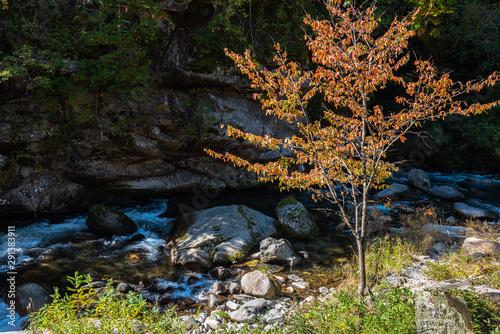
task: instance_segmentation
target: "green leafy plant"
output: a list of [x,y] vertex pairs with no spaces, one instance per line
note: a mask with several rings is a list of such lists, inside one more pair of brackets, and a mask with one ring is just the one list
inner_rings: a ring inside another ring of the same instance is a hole
[[473,330],[475,334],[496,334],[500,333],[500,306],[490,299],[482,297],[470,290],[451,290],[450,292],[463,298],[467,305],[471,313],[473,326]]
[[157,307],[149,308],[147,302],[141,295],[131,292],[123,296],[112,287],[112,280],[108,281],[105,287],[99,288],[92,285],[92,278],[88,275],[80,275],[76,272],[74,277],[67,277],[70,284],[68,288],[69,294],[61,295],[57,287],[53,296],[53,302],[45,306],[32,316],[29,329],[31,333],[41,333],[46,330],[56,333],[74,334],[72,333],[112,333],[114,329],[119,329],[120,333],[135,333],[147,330],[151,333],[183,333],[183,323],[175,312],[175,308],[162,313]]
[[372,295],[370,305],[363,300],[355,298],[350,294],[343,291],[337,293],[331,302],[315,303],[307,313],[292,316],[293,330],[294,333],[375,333],[382,333],[386,334],[395,333],[415,333],[416,329],[415,318],[415,311],[411,291],[407,289],[389,288],[391,289],[379,293],[377,297]]

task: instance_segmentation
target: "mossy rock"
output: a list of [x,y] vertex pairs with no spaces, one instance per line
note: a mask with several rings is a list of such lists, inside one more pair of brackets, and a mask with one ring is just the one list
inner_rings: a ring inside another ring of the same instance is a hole
[[318,232],[318,228],[315,222],[303,204],[298,201],[294,198],[288,198],[281,201],[276,207],[276,212],[279,222],[282,226],[287,236],[305,240],[313,239]]

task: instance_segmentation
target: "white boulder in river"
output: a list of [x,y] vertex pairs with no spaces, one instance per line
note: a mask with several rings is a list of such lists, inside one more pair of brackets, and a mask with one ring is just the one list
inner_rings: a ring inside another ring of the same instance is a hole
[[[226,263],[245,258],[250,248],[264,239],[276,233],[276,223],[275,219],[242,205],[232,205],[230,206],[221,206],[199,211],[184,217],[187,221],[187,228],[178,235],[175,239],[176,250],[172,254],[174,263],[193,269],[207,270],[211,264],[206,258],[210,259],[215,263]],[[197,256],[189,256],[192,254]]]

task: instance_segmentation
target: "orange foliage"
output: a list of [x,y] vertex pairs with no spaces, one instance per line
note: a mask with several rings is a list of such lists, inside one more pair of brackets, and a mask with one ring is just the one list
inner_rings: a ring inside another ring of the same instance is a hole
[[[385,33],[375,38],[373,33],[378,24],[374,5],[364,9],[338,0],[325,2],[330,13],[331,20],[318,21],[308,15],[303,21],[313,30],[313,35],[305,37],[312,56],[312,61],[318,65],[315,70],[305,71],[298,63],[287,61],[287,53],[277,43],[274,60],[278,67],[274,70],[259,68],[251,59],[249,50],[243,56],[226,50],[226,54],[233,59],[236,65],[252,81],[252,87],[260,91],[253,96],[260,100],[266,113],[287,121],[298,129],[297,135],[285,138],[274,138],[268,135],[258,136],[226,125],[228,136],[245,139],[256,146],[293,152],[292,156],[282,156],[276,161],[265,163],[253,163],[232,154],[206,150],[212,156],[246,168],[259,174],[263,180],[278,180],[282,189],[300,189],[313,191],[318,199],[326,199],[338,205],[343,222],[351,229],[357,241],[361,275],[358,293],[362,293],[364,289],[364,249],[366,240],[367,200],[368,191],[372,188],[380,188],[387,177],[396,169],[396,165],[385,160],[388,149],[397,141],[404,142],[406,133],[421,121],[438,119],[453,114],[468,115],[481,113],[495,106],[500,102],[467,105],[460,97],[498,82],[500,76],[496,73],[483,80],[464,83],[452,81],[448,73],[441,74],[429,60],[415,60],[416,80],[410,81],[396,72],[411,59],[406,51],[409,40],[415,34],[410,28],[415,16],[395,19]],[[388,83],[401,85],[407,94],[395,98],[401,108],[395,111],[386,110],[380,105],[369,107],[370,94],[385,88]],[[320,120],[312,121],[307,112],[307,104],[317,93],[336,108],[346,108],[350,110],[350,115],[341,115],[325,106]],[[346,210],[346,204],[354,209],[351,215]],[[304,172],[297,165],[308,166]]]

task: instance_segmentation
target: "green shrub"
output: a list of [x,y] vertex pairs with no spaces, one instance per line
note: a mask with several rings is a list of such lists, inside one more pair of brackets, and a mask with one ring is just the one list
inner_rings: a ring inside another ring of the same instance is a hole
[[98,333],[111,333],[116,327],[122,333],[141,333],[146,330],[152,333],[183,333],[183,323],[173,308],[162,313],[157,307],[149,308],[145,299],[140,295],[130,292],[126,295],[122,295],[113,288],[111,280],[108,281],[106,287],[100,289],[89,285],[92,281],[89,275],[81,275],[77,272],[74,277],[68,277],[68,281],[73,286],[67,289],[72,293],[62,296],[56,287],[52,303],[45,306],[36,313],[30,320],[30,333],[41,333],[48,329],[55,334],[96,333],[96,327],[99,327]]

